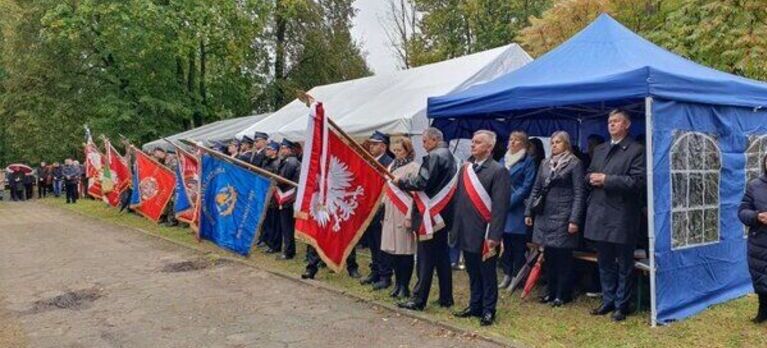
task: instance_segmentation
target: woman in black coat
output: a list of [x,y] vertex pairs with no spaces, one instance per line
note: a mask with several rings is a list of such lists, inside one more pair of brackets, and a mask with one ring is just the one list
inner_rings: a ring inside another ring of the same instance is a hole
[[749,267],[754,289],[759,298],[759,306],[757,315],[752,321],[756,323],[761,323],[767,320],[767,155],[762,162],[763,175],[751,181],[747,186],[746,192],[741,203],[738,214],[740,219],[749,229],[747,254]]
[[[543,303],[550,303],[554,308],[571,301],[572,283],[573,250],[578,246],[578,235],[584,210],[585,191],[584,170],[582,163],[573,153],[568,133],[560,131],[554,133],[551,138],[551,146],[552,156],[544,160],[539,167],[537,178],[530,196],[525,214],[525,223],[529,226],[533,226],[533,242],[544,247],[544,253],[547,266],[548,293],[539,300]],[[539,195],[543,201],[542,207],[536,208]]]

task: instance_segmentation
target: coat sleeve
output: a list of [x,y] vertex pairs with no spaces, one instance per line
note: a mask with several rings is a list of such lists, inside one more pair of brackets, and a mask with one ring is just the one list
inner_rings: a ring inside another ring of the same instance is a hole
[[[542,172],[543,168],[543,165],[540,165],[534,183],[532,190],[529,197],[535,197],[539,194],[543,187],[543,176]],[[529,199],[526,206],[525,213],[525,217],[532,217],[532,207],[533,199]]]
[[510,179],[505,167],[501,167],[495,172],[490,194],[492,204],[491,219],[489,231],[489,240],[500,241],[502,237],[505,226],[506,213],[508,209],[509,202],[507,198],[510,193]]
[[437,168],[437,156],[427,156],[427,161],[422,164],[415,175],[409,175],[400,180],[398,184],[399,188],[410,191],[424,191],[428,185],[433,173],[434,173]]
[[[531,191],[535,181],[536,174],[534,162],[530,161],[525,163],[524,173],[523,171],[524,179],[522,185],[519,187],[515,188],[511,194],[510,205],[509,203],[508,209],[512,209],[520,204],[522,204],[527,197],[530,196]],[[511,184],[509,179],[509,181],[509,187]]]
[[607,174],[604,184],[604,189],[609,192],[637,193],[644,187],[646,176],[646,167],[644,150],[642,149],[631,158],[630,167],[627,174]]
[[749,185],[743,197],[740,205],[738,211],[738,216],[742,223],[747,226],[754,228],[758,227],[760,223],[757,218],[758,212],[754,204],[753,191],[753,185]]
[[573,202],[571,211],[568,222],[581,225],[584,210],[586,191],[584,178],[584,170],[582,162],[577,162],[574,167],[571,176],[573,188]]

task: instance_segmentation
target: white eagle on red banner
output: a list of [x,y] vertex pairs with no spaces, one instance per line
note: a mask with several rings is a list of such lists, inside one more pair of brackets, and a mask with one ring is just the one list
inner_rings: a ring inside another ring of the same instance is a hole
[[341,228],[341,223],[349,219],[355,212],[358,206],[357,198],[365,193],[362,185],[357,185],[356,188],[352,188],[354,177],[353,173],[348,170],[348,166],[335,156],[332,156],[328,173],[328,177],[323,181],[319,174],[318,176],[318,183],[326,182],[328,187],[325,191],[321,189],[313,193],[311,200],[311,216],[317,221],[320,226],[325,227],[333,219],[333,225],[332,230],[337,233]]

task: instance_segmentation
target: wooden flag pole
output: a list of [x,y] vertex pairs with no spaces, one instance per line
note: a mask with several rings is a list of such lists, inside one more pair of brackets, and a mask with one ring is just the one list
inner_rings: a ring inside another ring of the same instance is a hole
[[182,152],[188,156],[196,158],[197,156],[194,155],[184,149],[172,141],[164,137],[162,139],[169,143],[173,146],[179,151]]
[[298,186],[298,183],[284,178],[278,175],[272,173],[236,158],[226,156],[206,147],[185,139],[179,139],[183,143],[193,146],[202,150],[209,154],[226,161],[246,168],[265,176],[272,178],[281,183],[287,184],[296,187]]
[[365,160],[375,168],[378,172],[392,180],[396,178],[382,165],[365,149],[351,137],[346,133],[331,119],[326,114],[326,118],[329,123],[339,135],[341,135],[356,151],[360,153]]

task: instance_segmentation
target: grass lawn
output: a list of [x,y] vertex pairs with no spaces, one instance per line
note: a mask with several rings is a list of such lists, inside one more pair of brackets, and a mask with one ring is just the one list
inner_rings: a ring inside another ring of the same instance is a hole
[[[480,327],[476,319],[457,319],[452,316],[450,310],[441,309],[431,302],[425,312],[437,320],[486,335],[520,343],[525,346],[546,347],[767,347],[767,325],[756,326],[750,322],[757,305],[756,297],[752,295],[713,307],[694,317],[665,327],[651,328],[649,324],[649,312],[643,312],[632,315],[625,322],[613,323],[607,317],[593,317],[588,314],[589,310],[597,305],[599,301],[581,296],[572,303],[560,308],[551,308],[537,303],[534,297],[522,301],[517,291],[511,296],[501,290],[496,324],[488,328]],[[120,225],[142,229],[150,233],[172,239],[200,250],[218,255],[241,257],[223,250],[206,241],[198,243],[189,229],[159,226],[137,215],[131,214],[122,214],[98,201],[82,200],[75,205],[65,205],[63,199],[44,199],[44,203],[75,211]],[[315,279],[331,286],[376,302],[392,303],[387,291],[375,292],[344,274],[334,274],[322,268]],[[298,248],[299,255],[292,261],[277,261],[273,255],[266,255],[256,250],[248,257],[242,259],[259,267],[297,276],[303,271],[303,255],[305,248],[301,244]],[[465,272],[454,272],[454,293],[456,305],[452,310],[463,308],[468,302],[468,284]],[[369,258],[363,251],[358,257],[363,276],[368,269]],[[430,302],[436,300],[436,279]]]

